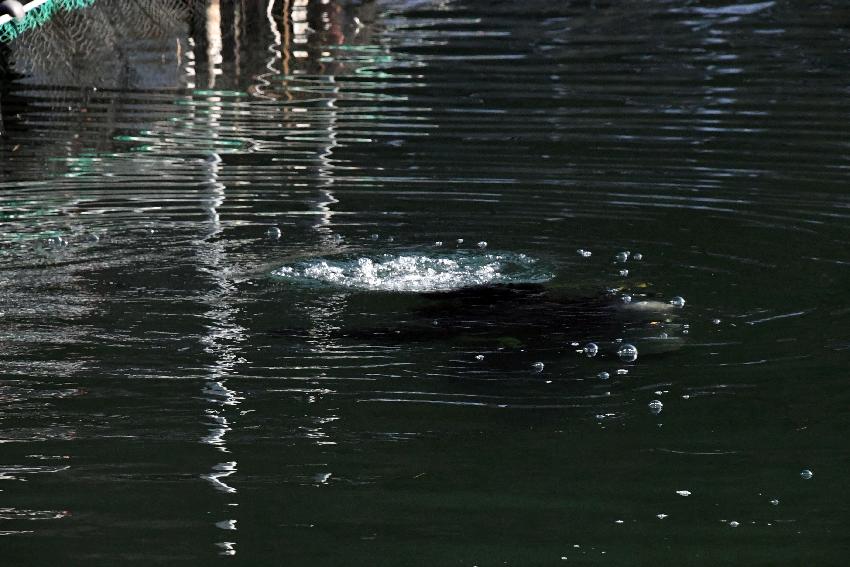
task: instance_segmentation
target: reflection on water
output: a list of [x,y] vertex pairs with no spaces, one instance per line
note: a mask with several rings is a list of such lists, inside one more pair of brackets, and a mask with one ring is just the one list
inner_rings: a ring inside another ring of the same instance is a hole
[[546,564],[563,561],[812,564],[843,564],[846,549],[843,477],[847,362],[847,220],[846,46],[840,6],[783,2],[552,2],[268,0],[104,1],[63,16],[3,47],[0,89],[0,393],[0,534],[8,537],[3,558],[16,565],[127,560],[200,563],[214,559],[303,564]]

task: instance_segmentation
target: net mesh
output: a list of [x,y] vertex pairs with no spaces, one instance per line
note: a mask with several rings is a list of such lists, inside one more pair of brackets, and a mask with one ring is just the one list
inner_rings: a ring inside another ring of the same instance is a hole
[[[173,75],[179,72],[175,59],[178,48],[174,41],[181,43],[179,49],[188,50],[187,40],[193,16],[203,12],[204,0],[87,0],[56,0],[48,18],[42,15],[43,25],[34,27],[5,46],[7,66],[28,83],[47,85],[83,85],[118,88],[130,86],[152,88],[175,83]],[[84,6],[92,6],[84,11],[72,8]],[[72,9],[59,9],[61,5]]]
[[13,20],[0,26],[0,42],[8,42],[17,37],[24,32],[39,27],[52,18],[58,13],[76,10],[90,6],[96,0],[50,0],[33,9],[29,10],[21,21],[17,21]]

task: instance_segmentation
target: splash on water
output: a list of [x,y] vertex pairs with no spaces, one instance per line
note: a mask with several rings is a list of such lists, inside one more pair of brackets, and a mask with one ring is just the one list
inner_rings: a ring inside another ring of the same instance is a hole
[[273,272],[275,276],[296,282],[319,284],[362,290],[408,292],[425,292],[448,291],[477,286],[502,284],[544,283],[554,276],[539,265],[537,260],[524,254],[504,253],[470,253],[458,252],[450,255],[430,256],[417,254],[401,255],[387,254],[368,257],[346,257],[330,259],[313,259],[286,265]]

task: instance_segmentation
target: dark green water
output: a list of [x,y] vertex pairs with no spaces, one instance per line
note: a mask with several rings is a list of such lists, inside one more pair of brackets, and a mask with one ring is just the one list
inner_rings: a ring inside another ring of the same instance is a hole
[[[850,13],[840,2],[503,2],[465,1],[349,4],[292,2],[200,2],[191,25],[175,2],[100,2],[96,6],[15,40],[4,57],[20,75],[2,80],[0,154],[0,561],[4,565],[232,564],[247,565],[846,565],[849,549],[850,324],[850,128]],[[685,308],[635,318],[616,308],[622,295],[665,302],[682,295]],[[533,286],[427,294],[477,283],[529,282]],[[633,342],[641,354],[633,364],[618,360],[618,339]],[[601,346],[595,358],[578,352],[590,340]]]

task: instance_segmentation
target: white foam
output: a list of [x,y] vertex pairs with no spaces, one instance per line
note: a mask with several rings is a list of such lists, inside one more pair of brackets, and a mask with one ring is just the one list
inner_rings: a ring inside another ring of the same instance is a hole
[[468,287],[497,284],[543,282],[551,279],[552,275],[536,269],[536,259],[522,254],[457,254],[444,256],[404,255],[388,255],[340,259],[317,259],[278,268],[273,274],[283,278],[356,289],[383,291],[415,292],[448,291]]

